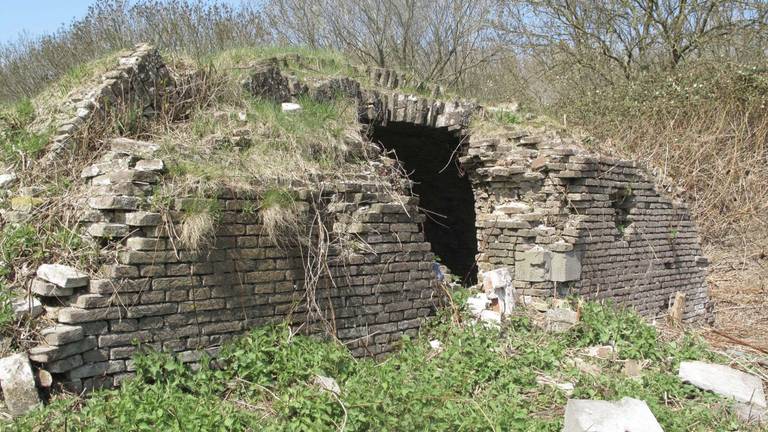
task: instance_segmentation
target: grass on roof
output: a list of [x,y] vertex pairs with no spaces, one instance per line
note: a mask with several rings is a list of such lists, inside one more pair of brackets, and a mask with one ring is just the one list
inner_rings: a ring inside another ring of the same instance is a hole
[[357,129],[356,109],[353,101],[344,98],[321,103],[304,97],[299,100],[302,109],[296,112],[283,112],[280,104],[246,96],[240,104],[205,108],[195,112],[189,122],[177,125],[161,137],[162,150],[160,156],[165,161],[174,182],[204,182],[230,186],[283,184],[315,174],[354,171],[355,157],[343,140],[346,131]]

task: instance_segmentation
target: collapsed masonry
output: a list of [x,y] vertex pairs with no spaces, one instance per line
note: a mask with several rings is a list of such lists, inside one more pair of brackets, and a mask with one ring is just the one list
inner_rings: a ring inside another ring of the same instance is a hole
[[[41,266],[30,290],[43,301],[47,317],[56,323],[42,332],[43,342],[28,353],[31,360],[73,390],[114,386],[133,373],[132,355],[142,346],[168,351],[192,364],[205,352],[214,355],[224,341],[257,325],[283,320],[329,331],[347,344],[355,355],[383,356],[405,335],[416,333],[422,318],[433,313],[442,300],[435,264],[437,250],[448,271],[471,282],[479,273],[507,275],[493,280],[490,289],[508,306],[512,301],[574,294],[594,298],[611,298],[651,316],[661,312],[678,290],[688,295],[684,318],[692,322],[707,317],[706,262],[702,257],[694,225],[684,205],[659,193],[651,178],[633,163],[589,154],[569,141],[547,133],[505,132],[486,137],[469,135],[469,120],[484,110],[471,103],[438,101],[439,89],[433,87],[431,97],[420,97],[397,91],[406,83],[405,76],[383,69],[368,69],[368,89],[350,77],[302,81],[280,73],[280,60],[260,64],[244,84],[254,95],[284,103],[304,94],[316,99],[344,96],[357,99],[360,121],[381,148],[360,136],[346,136],[348,147],[372,154],[377,171],[341,183],[319,177],[294,186],[303,224],[321,234],[325,248],[311,247],[311,263],[301,245],[277,244],[251,209],[258,208],[260,196],[226,189],[208,197],[221,209],[214,243],[203,251],[187,250],[175,242],[172,230],[199,197],[178,197],[167,215],[151,212],[149,205],[156,186],[164,181],[165,163],[156,157],[157,145],[115,137],[101,160],[83,172],[82,228],[84,235],[113,248],[100,269],[75,269],[53,265]],[[156,50],[143,44],[119,61],[120,65],[79,107],[76,118],[61,126],[50,161],[67,151],[77,126],[118,99],[138,101],[149,116],[159,103],[174,103],[168,96],[174,85]],[[412,182],[393,167],[392,152],[407,166]]]

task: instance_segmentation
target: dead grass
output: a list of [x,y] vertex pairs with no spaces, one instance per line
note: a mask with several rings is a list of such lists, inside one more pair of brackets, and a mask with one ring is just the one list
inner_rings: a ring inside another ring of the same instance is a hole
[[209,245],[215,237],[216,219],[208,210],[192,213],[185,213],[178,239],[182,247],[189,250],[198,251]]

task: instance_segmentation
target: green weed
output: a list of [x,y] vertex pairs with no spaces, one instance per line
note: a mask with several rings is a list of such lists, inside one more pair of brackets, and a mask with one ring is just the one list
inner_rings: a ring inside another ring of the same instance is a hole
[[[204,356],[196,373],[166,353],[145,352],[136,358],[137,376],[115,391],[98,392],[78,410],[67,409],[63,400],[16,422],[17,430],[31,431],[44,424],[51,430],[118,430],[187,430],[358,431],[380,430],[555,431],[562,430],[562,411],[568,397],[556,387],[537,384],[537,376],[546,375],[575,383],[575,398],[617,399],[626,396],[645,400],[666,431],[750,430],[737,421],[721,399],[678,381],[674,359],[709,357],[700,342],[687,337],[676,343],[661,342],[653,330],[633,313],[587,302],[582,325],[564,334],[550,334],[535,327],[526,315],[516,315],[500,330],[478,325],[453,325],[447,310],[439,312],[437,317],[426,323],[418,337],[401,339],[399,350],[380,363],[365,359],[354,359],[343,345],[292,333],[285,324],[260,327],[225,346],[214,363]],[[581,345],[614,342],[621,357],[654,359],[639,378],[631,379],[621,373],[621,361],[599,363],[603,372],[596,377],[580,371],[567,361]],[[335,378],[342,390],[338,397],[312,384],[316,374]],[[435,352],[427,341],[439,339],[443,347]],[[609,329],[603,334],[597,330],[600,323]]]

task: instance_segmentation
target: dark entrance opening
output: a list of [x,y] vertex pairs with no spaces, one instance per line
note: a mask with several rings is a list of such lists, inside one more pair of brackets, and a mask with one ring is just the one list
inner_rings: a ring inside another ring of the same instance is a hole
[[452,133],[441,129],[413,125],[406,123],[390,123],[386,126],[374,126],[372,139],[380,144],[388,151],[393,151],[414,183],[413,192],[420,198],[420,205],[426,217],[424,228],[426,240],[431,243],[433,251],[454,276],[458,276],[465,284],[473,284],[477,281],[476,255],[478,251],[477,246],[474,199],[472,188],[468,177],[461,172],[457,162],[460,139]]

